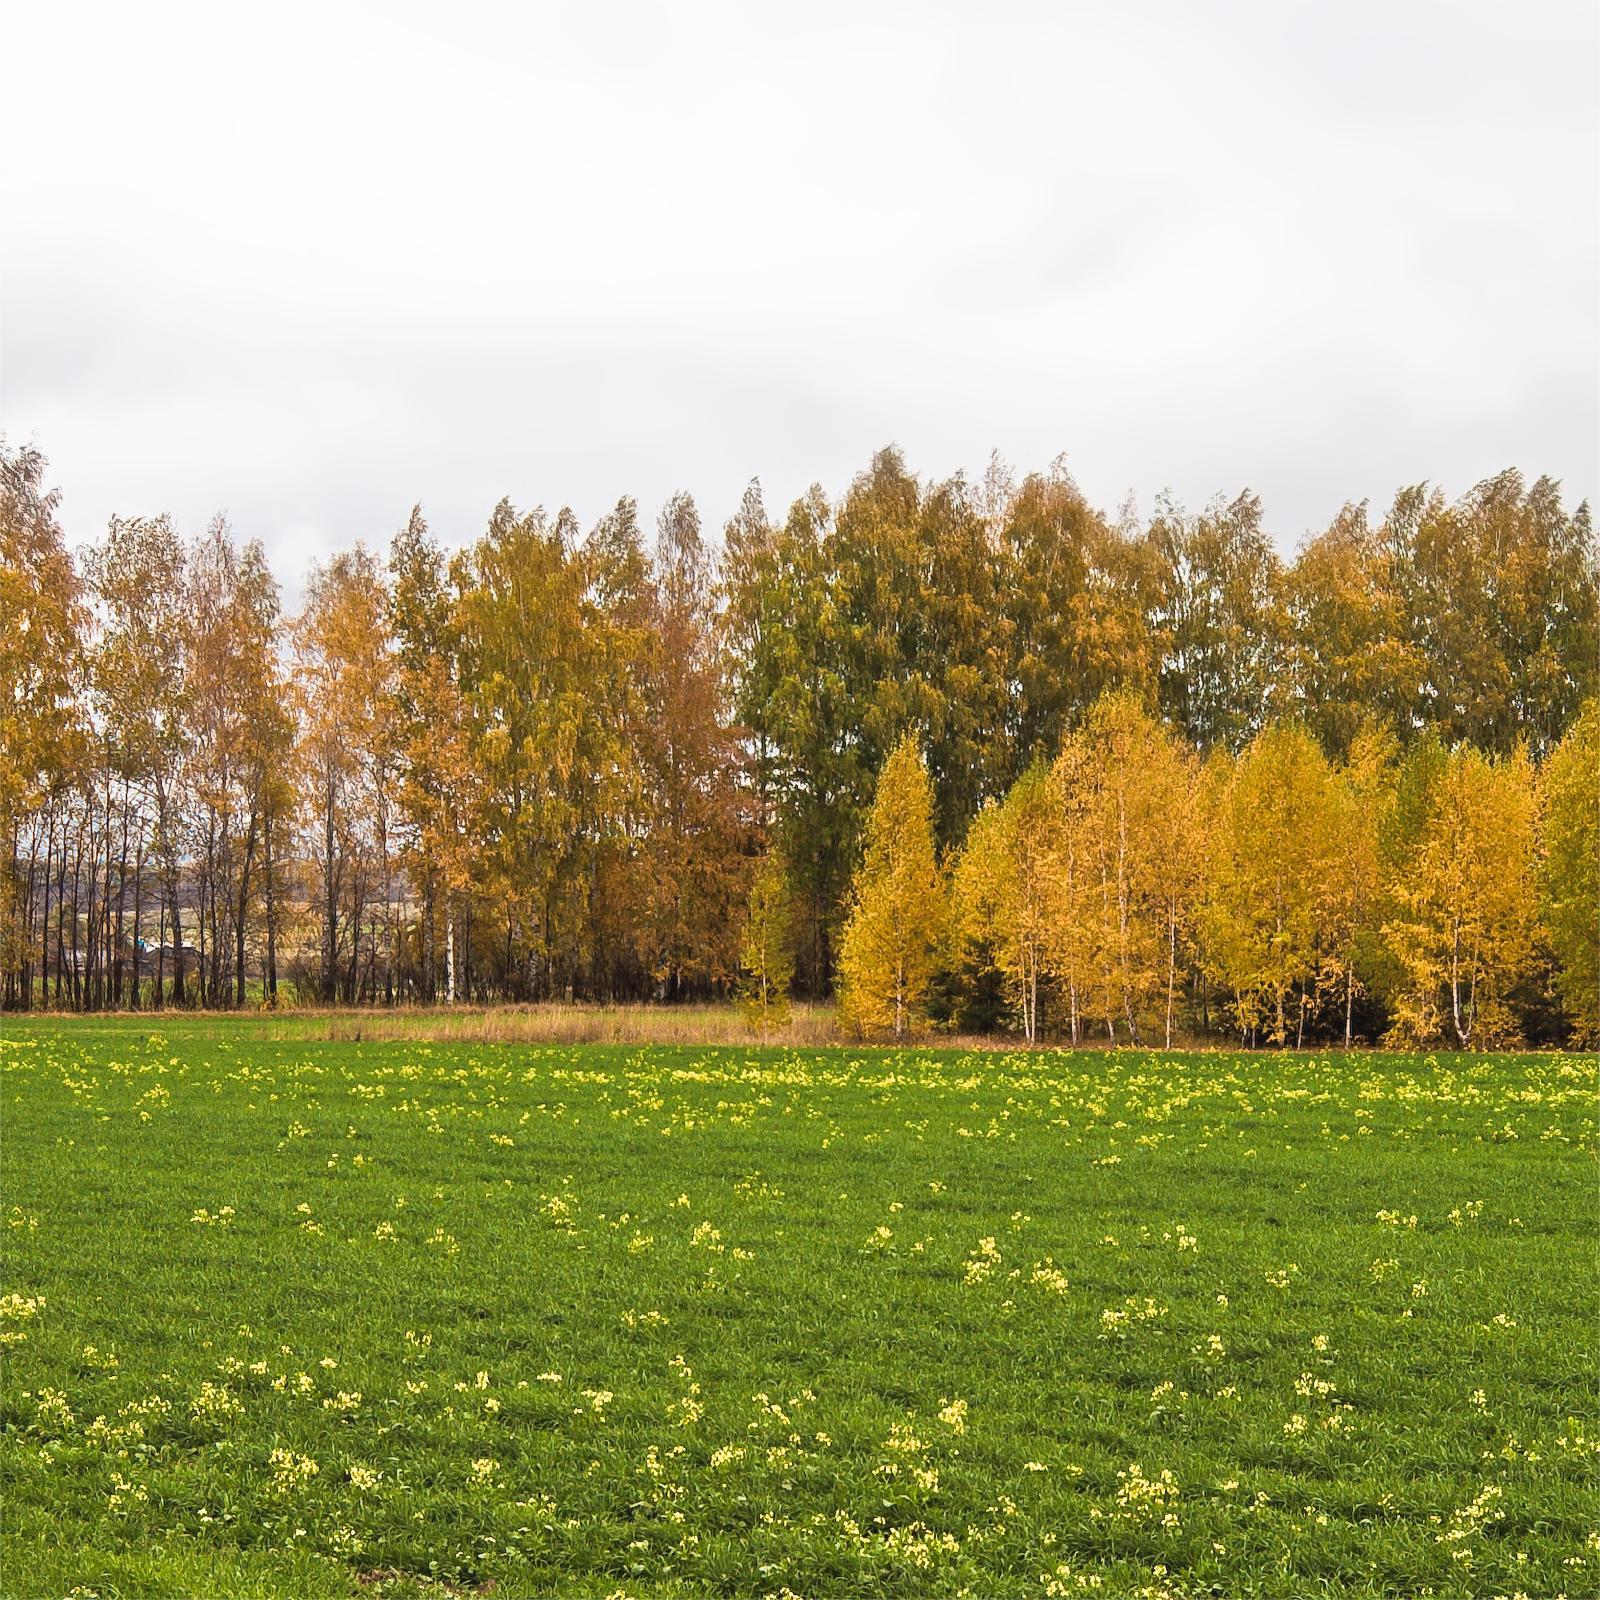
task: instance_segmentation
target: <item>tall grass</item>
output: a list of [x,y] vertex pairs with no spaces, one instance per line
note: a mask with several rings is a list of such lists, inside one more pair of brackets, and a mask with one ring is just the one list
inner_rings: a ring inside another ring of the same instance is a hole
[[758,1029],[739,1006],[714,1004],[669,1006],[640,1003],[609,1005],[555,1002],[542,1004],[406,1009],[382,1011],[352,1009],[289,1011],[261,1015],[256,1021],[256,1037],[273,1039],[506,1043],[712,1046],[737,1045],[817,1046],[840,1041],[834,1007],[820,1003],[794,1003],[789,1022],[768,1030]]

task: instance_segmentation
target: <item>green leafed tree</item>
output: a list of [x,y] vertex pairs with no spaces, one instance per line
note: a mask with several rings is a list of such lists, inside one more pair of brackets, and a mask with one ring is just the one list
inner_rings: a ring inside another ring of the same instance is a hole
[[1600,700],[1591,698],[1543,768],[1539,783],[1541,847],[1539,878],[1540,911],[1545,933],[1559,964],[1558,984],[1563,1002],[1580,1038],[1591,1043],[1600,1035]]
[[1215,501],[1198,517],[1187,516],[1174,506],[1163,503],[1148,533],[1161,574],[1150,622],[1161,640],[1160,708],[1165,719],[1182,731],[1199,750],[1242,748],[1269,719],[1282,681],[1282,565],[1263,526],[1260,498],[1246,491],[1230,502]]
[[762,860],[752,882],[740,948],[740,993],[745,1012],[752,1025],[764,1032],[784,1025],[790,1017],[790,990],[794,974],[793,917],[786,862],[780,850],[772,848]]

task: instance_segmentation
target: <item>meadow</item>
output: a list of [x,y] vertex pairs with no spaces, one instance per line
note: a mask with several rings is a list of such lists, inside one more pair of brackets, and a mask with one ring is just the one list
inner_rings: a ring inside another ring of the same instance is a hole
[[0,1030],[1,1587],[7,1596],[1046,1596],[1587,1596],[1599,1592],[1595,1062],[1580,1056],[1002,1052],[308,1037],[254,1020],[9,1021]]

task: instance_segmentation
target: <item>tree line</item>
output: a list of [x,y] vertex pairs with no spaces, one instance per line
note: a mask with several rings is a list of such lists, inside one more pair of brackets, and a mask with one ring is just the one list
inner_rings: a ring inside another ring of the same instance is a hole
[[902,740],[881,772],[841,942],[841,1013],[863,1033],[899,1036],[929,1020],[985,1029],[1010,1023],[1033,1042],[1051,1031],[1070,1040],[1171,1046],[1182,1033],[1230,1034],[1252,1044],[1383,1037],[1397,1044],[1468,1049],[1595,1038],[1600,1024],[1600,700],[1591,699],[1537,772],[1524,745],[1499,758],[1464,743],[1449,749],[1430,729],[1403,752],[1390,732],[1369,723],[1336,764],[1302,725],[1278,720],[1261,729],[1237,757],[1219,749],[1204,759],[1126,689],[1105,694],[1052,763],[1031,767],[1001,800],[985,802],[958,849],[942,860],[936,848],[936,791],[914,735]]
[[[1572,1019],[1538,886],[1526,954],[1486,979],[1423,939],[1423,841],[1445,803],[1510,808],[1489,832],[1528,885],[1554,860],[1547,783],[1597,687],[1597,558],[1588,505],[1567,512],[1555,482],[1502,472],[1454,502],[1425,485],[1403,490],[1383,516],[1353,504],[1284,562],[1248,492],[1193,513],[1162,499],[1148,518],[1095,511],[1063,468],[924,483],[887,449],[834,502],[817,486],[774,520],[754,483],[716,541],[686,494],[671,497],[649,535],[629,498],[584,533],[573,514],[497,506],[477,541],[449,551],[415,510],[382,554],[361,545],[315,564],[290,615],[259,541],[239,540],[223,518],[187,538],[166,515],[115,517],[99,541],[69,551],[39,451],[0,445],[1,824],[10,861],[0,892],[0,996],[8,1007],[273,1004],[283,994],[341,1003],[708,996],[751,984],[770,1001],[836,991],[865,1027],[884,1025],[858,977],[871,936],[862,879],[883,856],[873,801],[907,747],[926,776],[929,864],[944,909],[924,991],[902,995],[900,1019],[1131,1039],[1241,1028],[1258,1036],[1451,1032],[1400,974],[1446,965],[1466,982],[1467,1035],[1559,1035]],[[1036,884],[1038,932],[1022,937],[1000,910],[1021,880]],[[1276,837],[1324,852],[1263,877]],[[1339,868],[1375,827],[1374,864]],[[1361,879],[1359,908],[1328,897]]]

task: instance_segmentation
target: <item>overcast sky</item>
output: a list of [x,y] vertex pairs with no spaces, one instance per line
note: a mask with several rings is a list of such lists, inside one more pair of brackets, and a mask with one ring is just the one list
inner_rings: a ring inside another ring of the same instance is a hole
[[1570,503],[1600,488],[1600,126],[1596,3],[1344,3],[736,4],[77,4],[8,7],[0,111],[0,430],[46,451],[73,540],[97,536],[109,514],[170,510],[191,531],[217,508],[267,545],[292,594],[308,559],[360,539],[383,545],[416,500],[448,543],[475,537],[496,500],[573,506],[586,526],[623,492],[654,508],[683,486],[718,527],[756,474],[775,513],[815,479],[834,493],[891,440],[926,477],[982,468],[993,448],[1024,469],[1061,454],[1091,498],[1110,508],[1168,487],[1191,505],[1251,485],[1286,551],[1351,497],[1385,503],[1397,485],[1430,477],[1455,494],[1506,464],[1563,478]]

